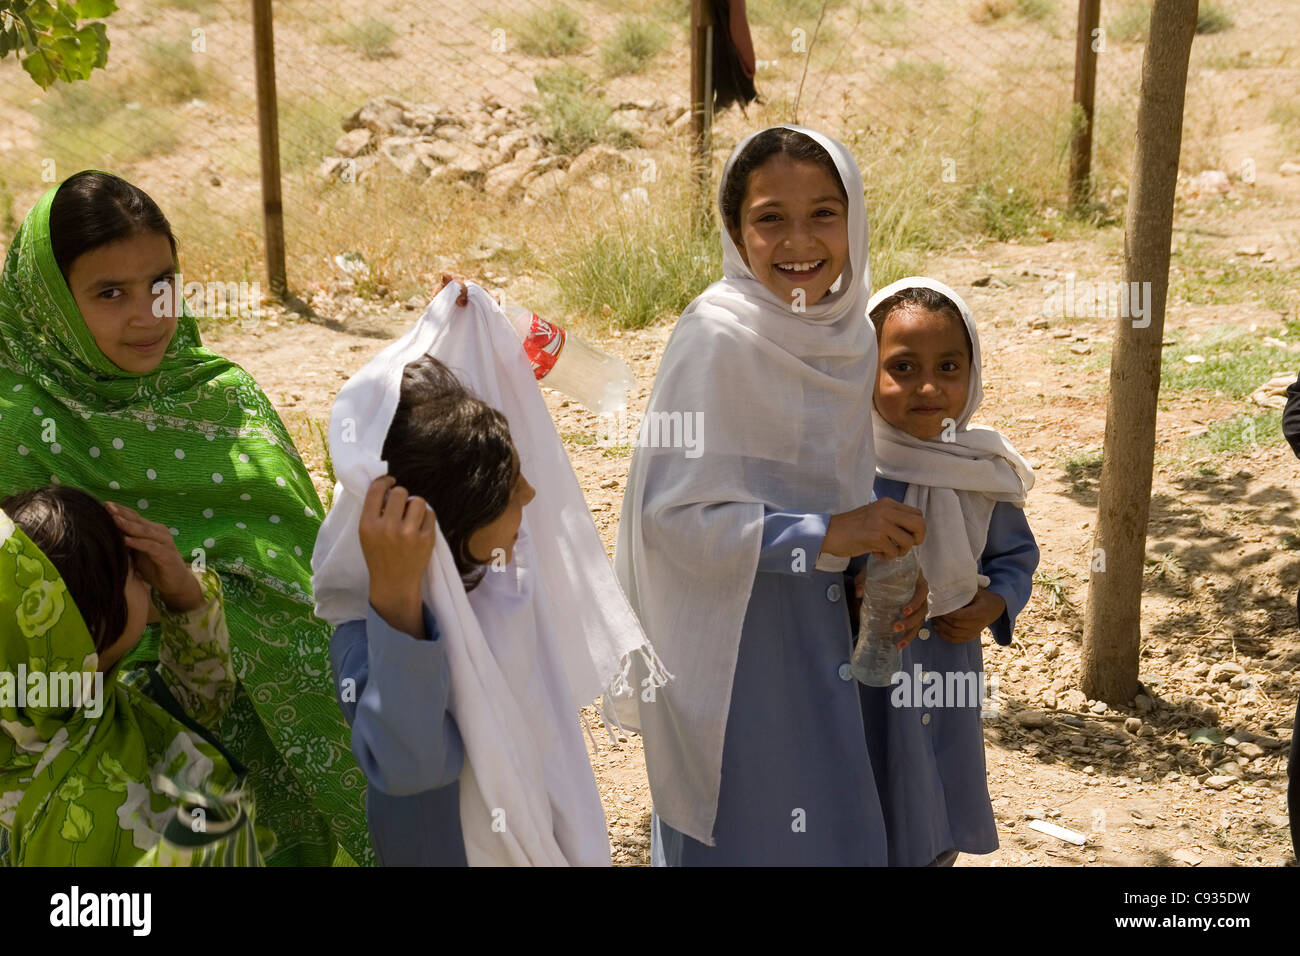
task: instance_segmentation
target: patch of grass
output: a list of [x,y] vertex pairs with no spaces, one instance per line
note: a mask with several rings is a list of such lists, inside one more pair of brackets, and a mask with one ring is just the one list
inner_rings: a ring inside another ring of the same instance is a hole
[[[1202,391],[1222,394],[1235,399],[1243,399],[1270,378],[1295,368],[1295,353],[1263,342],[1266,333],[1251,333],[1232,327],[1219,327],[1194,344],[1174,345],[1164,350],[1161,373],[1161,390]],[[1186,356],[1202,356],[1203,362],[1186,362]]]
[[981,0],[970,8],[970,18],[977,24],[988,25],[1002,20],[1014,14],[1027,21],[1040,22],[1049,18],[1054,11],[1052,0]]
[[1227,257],[1200,244],[1177,250],[1171,255],[1170,301],[1198,305],[1257,303],[1273,311],[1295,315],[1300,309],[1300,268],[1280,268],[1273,264],[1256,263],[1248,258]]
[[602,449],[602,457],[607,458],[626,458],[631,456],[633,446],[629,443],[624,443],[610,446]]
[[947,64],[941,61],[930,61],[908,58],[898,60],[885,70],[885,76],[888,81],[903,85],[940,84],[947,78],[951,70]]
[[653,58],[668,45],[670,37],[667,30],[657,24],[644,20],[628,18],[621,21],[616,30],[602,45],[600,50],[602,65],[611,74],[620,75],[640,72]]
[[1042,594],[1046,612],[1055,614],[1064,609],[1068,609],[1072,606],[1065,583],[1067,575],[1062,572],[1034,572],[1032,580],[1033,586]]
[[1126,43],[1144,42],[1148,32],[1151,15],[1151,3],[1147,0],[1134,0],[1121,8],[1107,25],[1107,36],[1117,42]]
[[1213,424],[1207,434],[1188,440],[1187,451],[1188,455],[1203,456],[1207,454],[1217,456],[1246,454],[1259,447],[1268,447],[1281,443],[1284,439],[1281,429],[1281,417],[1277,412],[1243,413],[1227,421]]
[[560,57],[575,53],[587,46],[590,40],[577,13],[567,6],[555,4],[545,8],[535,8],[514,22],[513,32],[519,39],[519,48],[525,55],[540,57]]
[[348,114],[352,102],[340,95],[294,96],[281,98],[279,105],[280,144],[282,168],[287,172],[313,167],[333,151],[333,146],[342,132],[341,119]]
[[178,104],[204,97],[220,80],[211,55],[193,53],[190,40],[147,41],[140,49],[142,68],[131,80],[129,92],[156,104]]
[[593,435],[581,432],[565,432],[560,434],[563,441],[583,446],[588,446],[596,444],[597,438]]
[[[120,167],[154,155],[170,152],[183,140],[182,125],[172,110],[159,106],[124,103],[114,95],[77,85],[60,88],[60,94],[42,101],[37,110],[43,119],[40,137],[43,154],[54,159],[61,178],[79,169]],[[63,113],[62,106],[69,106],[70,113]],[[71,119],[73,115],[85,118],[79,121]]]
[[390,47],[398,34],[397,30],[390,22],[373,17],[368,16],[359,21],[329,26],[320,33],[321,42],[332,45],[345,46],[359,53],[366,59],[377,60],[394,55]]
[[[784,31],[797,26],[805,29],[810,40],[825,1],[827,21],[833,12],[845,5],[845,0],[749,0],[747,7],[748,19],[752,25],[772,28]],[[825,32],[825,22],[823,22],[823,37]]]
[[1268,114],[1268,120],[1278,126],[1282,137],[1290,149],[1300,149],[1300,100],[1294,97],[1284,97],[1275,101]]
[[1062,463],[1062,468],[1066,477],[1072,484],[1072,490],[1076,493],[1088,490],[1092,483],[1099,479],[1102,466],[1102,449],[1096,448],[1083,450],[1076,453]]
[[1233,24],[1233,19],[1222,7],[1210,0],[1201,0],[1199,5],[1196,29],[1196,34],[1211,34],[1221,32],[1230,28]]
[[1183,566],[1176,555],[1171,552],[1163,552],[1156,556],[1146,557],[1144,570],[1145,574],[1157,579],[1166,581],[1179,579],[1183,576],[1184,570]]
[[613,110],[600,91],[592,87],[590,79],[575,67],[567,66],[537,74],[534,78],[541,103],[529,104],[525,108],[543,125],[545,137],[556,152],[575,155],[591,145],[602,142],[621,147],[636,145],[637,139],[634,134],[611,121]]
[[559,283],[562,306],[597,321],[606,305],[612,310],[608,322],[625,329],[643,328],[666,316],[675,315],[721,274],[721,256],[717,234],[710,225],[692,226],[691,197],[686,184],[662,181],[649,187],[656,192],[653,204],[630,209],[623,207],[597,231],[575,227],[569,231],[574,238],[558,247],[551,271]]

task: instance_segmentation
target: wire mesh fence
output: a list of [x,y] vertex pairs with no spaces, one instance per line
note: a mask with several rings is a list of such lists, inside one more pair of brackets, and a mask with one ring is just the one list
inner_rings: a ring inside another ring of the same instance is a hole
[[[581,239],[603,229],[627,245],[646,245],[654,255],[620,265],[637,281],[651,281],[646,269],[670,264],[673,242],[690,247],[690,278],[666,293],[670,305],[707,277],[716,253],[694,250],[680,214],[690,155],[688,0],[607,0],[507,3],[431,0],[282,0],[273,6],[284,217],[291,288],[308,298],[340,287],[366,295],[406,297],[425,294],[443,269],[483,272],[490,279],[533,278],[569,285],[560,308],[599,310],[601,294],[584,292],[570,265],[589,254]],[[715,169],[740,135],[763,125],[794,120],[828,130],[852,143],[866,173],[874,235],[884,250],[925,248],[972,229],[1003,237],[1022,231],[1065,201],[1076,3],[1072,0],[749,0],[759,102],[716,118]],[[178,232],[185,271],[201,278],[254,282],[264,276],[251,4],[237,0],[169,0],[160,4],[126,3],[106,21],[112,45],[108,67],[86,81],[41,92],[9,58],[0,66],[0,239],[8,240],[23,212],[45,187],[82,168],[105,168],[135,181],[157,198]],[[1098,175],[1119,181],[1141,47],[1116,41],[1102,55],[1098,87]],[[630,218],[639,206],[653,211],[654,229]],[[638,323],[664,310],[657,299],[638,312]]]

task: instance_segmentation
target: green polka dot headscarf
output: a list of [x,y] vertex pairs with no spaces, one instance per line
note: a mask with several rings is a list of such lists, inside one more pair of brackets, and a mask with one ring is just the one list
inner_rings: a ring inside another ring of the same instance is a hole
[[128,373],[115,366],[97,347],[52,254],[49,218],[57,187],[46,193],[24,220],[7,254],[0,292],[0,496],[56,482],[80,487],[103,500],[123,503],[170,528],[182,555],[203,561],[222,576],[234,660],[242,692],[215,733],[248,769],[262,822],[278,834],[278,850],[268,863],[330,864],[336,838],[358,862],[372,860],[364,813],[365,780],[350,751],[350,734],[333,694],[328,627],[312,615],[310,556],[324,510],[290,436],[264,393],[244,370],[202,346],[194,317],[183,314],[161,364],[150,373]]

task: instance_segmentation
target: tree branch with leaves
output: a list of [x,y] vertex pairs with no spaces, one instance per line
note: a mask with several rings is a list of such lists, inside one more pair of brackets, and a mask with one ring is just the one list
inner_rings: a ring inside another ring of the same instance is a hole
[[93,70],[106,66],[109,44],[105,23],[95,22],[107,17],[118,9],[114,0],[54,0],[0,0],[0,60],[12,53],[19,56],[22,67],[42,89],[48,89],[55,81],[72,82],[89,78]]

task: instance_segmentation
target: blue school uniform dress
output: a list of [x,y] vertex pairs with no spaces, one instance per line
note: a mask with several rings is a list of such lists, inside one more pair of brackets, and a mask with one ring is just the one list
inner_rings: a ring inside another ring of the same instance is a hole
[[424,625],[428,640],[419,640],[392,627],[370,606],[365,619],[342,623],[331,640],[331,656],[340,705],[352,729],[352,750],[367,779],[366,815],[377,860],[383,866],[467,866],[460,818],[458,780],[464,761],[463,743],[448,706],[450,679],[445,649],[431,611],[423,607]]
[[[977,689],[983,666],[981,638],[955,645],[941,638],[929,620],[902,654],[903,672],[909,687],[860,688],[868,745],[886,825],[889,865],[925,866],[949,851],[979,854],[992,852],[999,844],[987,786],[981,705]],[[1015,619],[1029,599],[1040,552],[1022,509],[1001,501],[994,508],[978,570],[991,579],[987,589],[1005,599],[1007,611],[990,628],[997,645],[1010,645]],[[908,484],[878,476],[874,485],[876,496],[902,501]],[[923,689],[934,681],[916,681],[917,668],[942,677],[944,694],[927,697]]]
[[[887,858],[885,823],[872,769],[858,687],[848,667],[852,644],[847,602],[854,599],[844,573],[815,570],[813,563],[826,536],[830,515],[765,511],[761,553],[744,621],[726,725],[713,848],[685,835],[653,816],[652,864],[673,866],[772,865],[885,865]],[[800,548],[810,557],[807,569],[792,570],[791,554]]]

